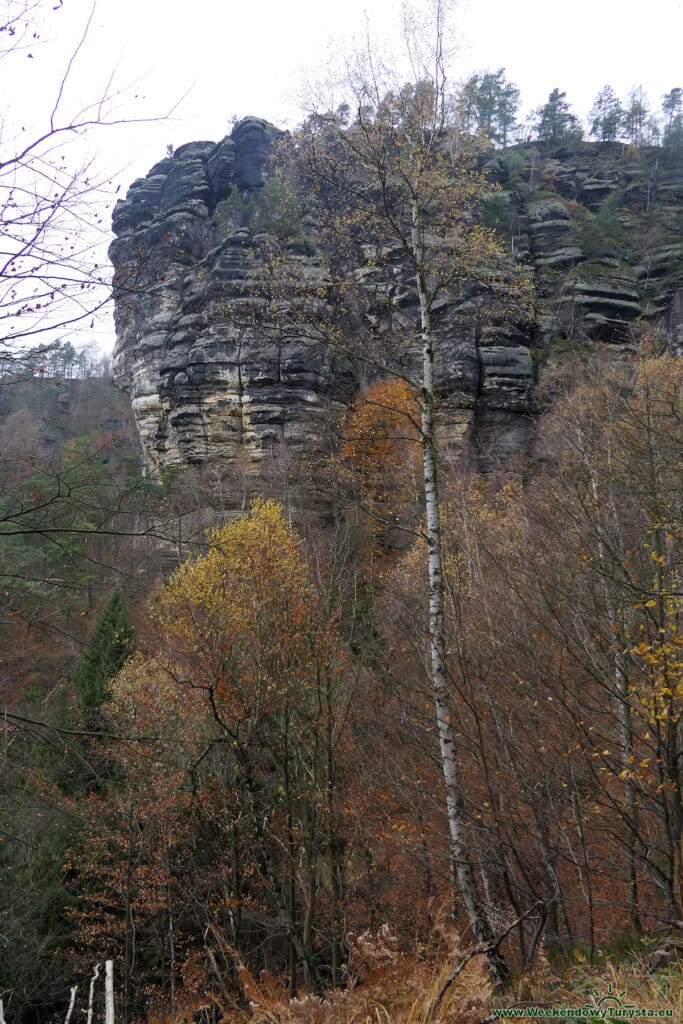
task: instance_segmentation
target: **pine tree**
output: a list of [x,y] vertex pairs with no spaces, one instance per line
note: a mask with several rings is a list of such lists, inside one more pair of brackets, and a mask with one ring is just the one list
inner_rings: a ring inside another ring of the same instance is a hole
[[466,133],[481,134],[495,144],[504,147],[508,145],[515,127],[520,94],[517,87],[506,80],[505,69],[501,67],[495,72],[487,72],[482,75],[473,75],[460,89],[457,99],[457,117],[460,129]]
[[108,683],[122,667],[132,651],[135,642],[134,631],[129,612],[121,592],[117,589],[113,593],[101,611],[83,650],[75,674],[81,708],[86,716],[102,705],[108,698]]
[[668,147],[674,147],[679,149],[683,147],[683,89],[676,87],[663,96],[662,109],[664,120],[663,144]]
[[598,94],[590,113],[591,135],[602,142],[612,142],[617,140],[622,129],[625,113],[617,96],[609,85],[605,85]]
[[536,127],[538,140],[553,143],[568,140],[579,140],[582,136],[582,131],[579,119],[572,113],[569,105],[566,100],[566,94],[555,87],[549,95],[547,103],[536,110]]
[[518,127],[517,116],[520,100],[520,92],[515,84],[505,81],[504,70],[501,68],[497,74],[499,80],[500,90],[497,108],[497,130],[496,141],[504,148],[510,144],[511,136]]
[[625,111],[624,125],[628,138],[636,146],[657,145],[659,137],[659,128],[655,119],[652,115],[650,110],[647,96],[642,86],[630,90],[628,104]]

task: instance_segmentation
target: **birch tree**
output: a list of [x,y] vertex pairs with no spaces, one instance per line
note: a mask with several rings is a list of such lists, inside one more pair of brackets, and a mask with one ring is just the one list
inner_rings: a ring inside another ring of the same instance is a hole
[[[405,379],[417,395],[424,501],[425,571],[428,579],[427,664],[436,719],[448,828],[452,884],[464,906],[471,931],[479,944],[492,945],[493,929],[478,889],[468,832],[458,749],[458,722],[451,699],[444,634],[444,578],[439,497],[441,477],[440,453],[443,383],[439,376],[440,342],[453,318],[476,332],[490,329],[495,316],[523,320],[528,314],[532,291],[521,268],[514,266],[492,233],[480,224],[474,210],[492,188],[477,170],[475,153],[464,150],[449,122],[445,44],[447,11],[441,0],[435,0],[426,28],[423,15],[404,18],[405,55],[413,77],[406,85],[368,49],[350,62],[342,85],[353,121],[347,125],[346,108],[312,117],[297,144],[310,171],[310,184],[321,193],[323,216],[332,211],[326,225],[332,265],[341,295],[348,300],[359,282],[369,324],[386,330],[363,335],[357,321],[351,339],[340,326],[341,342],[372,367],[370,373]],[[506,976],[506,967],[497,949],[489,954],[493,976],[499,982]]]

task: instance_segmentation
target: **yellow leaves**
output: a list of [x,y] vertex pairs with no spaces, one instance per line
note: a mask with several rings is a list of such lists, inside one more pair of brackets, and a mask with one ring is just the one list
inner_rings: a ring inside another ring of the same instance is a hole
[[255,723],[315,685],[321,672],[340,669],[341,661],[333,633],[322,617],[301,551],[286,521],[282,507],[274,501],[256,499],[249,513],[209,532],[209,552],[181,566],[164,586],[154,614],[159,633],[160,657],[175,675],[189,680],[193,687],[208,691],[220,702],[221,712],[233,721]]
[[182,609],[195,616],[201,615],[201,620],[208,628],[215,627],[227,638],[226,626],[246,628],[250,624],[255,625],[255,612],[273,606],[287,594],[291,599],[286,613],[295,616],[308,589],[306,568],[285,521],[281,507],[274,502],[259,499],[254,504],[250,513],[210,532],[208,539],[210,549],[208,554],[185,564],[176,571],[164,588],[157,620],[167,628],[173,624],[173,614]]

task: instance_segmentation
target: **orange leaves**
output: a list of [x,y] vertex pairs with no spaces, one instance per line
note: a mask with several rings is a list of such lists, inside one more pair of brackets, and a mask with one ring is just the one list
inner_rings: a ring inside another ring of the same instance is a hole
[[362,504],[370,516],[370,533],[376,538],[381,535],[384,549],[389,551],[394,545],[387,531],[389,527],[411,516],[421,493],[421,460],[420,399],[403,379],[390,378],[374,383],[357,401],[345,424],[345,439],[341,447],[342,458],[353,468],[360,486]]
[[379,381],[373,385],[356,401],[353,413],[348,417],[343,453],[360,474],[365,488],[376,496],[380,496],[388,490],[412,481],[412,471],[420,453],[420,407],[418,397],[406,382],[396,377]]

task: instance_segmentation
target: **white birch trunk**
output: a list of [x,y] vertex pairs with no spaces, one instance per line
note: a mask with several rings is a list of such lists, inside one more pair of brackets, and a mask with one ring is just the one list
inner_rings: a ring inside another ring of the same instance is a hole
[[75,1002],[78,986],[76,985],[71,987],[70,992],[70,1000],[69,1005],[65,1019],[65,1024],[69,1024],[74,1008]]
[[[418,207],[414,203],[412,220],[412,238],[416,260],[416,282],[420,307],[422,350],[422,377],[421,416],[423,468],[428,551],[429,641],[430,672],[445,793],[449,836],[451,878],[460,893],[473,934],[480,945],[493,942],[493,933],[482,906],[471,861],[468,855],[463,803],[459,779],[456,736],[451,718],[447,676],[444,658],[444,590],[438,484],[436,429],[434,407],[435,394],[434,351],[430,304],[423,275],[424,245]],[[508,974],[502,957],[496,953],[489,958],[494,981],[501,982]]]
[[114,986],[113,963],[112,959],[105,962],[105,1024],[115,1024]]
[[101,965],[98,962],[95,966],[89,989],[89,993],[87,1013],[87,1024],[92,1024],[93,1014],[94,995],[95,985],[98,979]]

